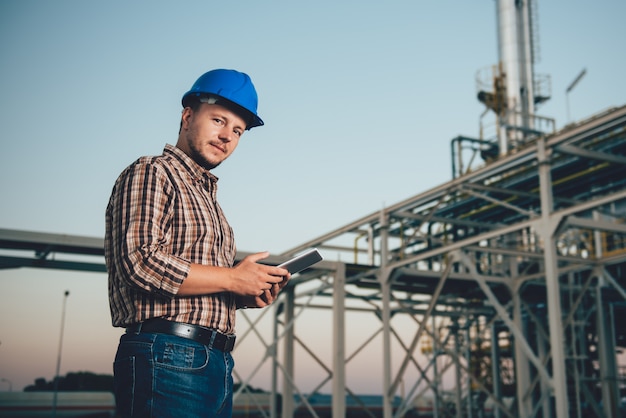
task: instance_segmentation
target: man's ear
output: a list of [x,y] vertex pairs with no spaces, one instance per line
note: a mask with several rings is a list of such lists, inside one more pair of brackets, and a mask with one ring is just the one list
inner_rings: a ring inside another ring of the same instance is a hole
[[182,112],[181,119],[181,130],[183,129],[187,129],[189,125],[189,121],[191,117],[192,115],[193,117],[193,110],[189,107],[185,107]]

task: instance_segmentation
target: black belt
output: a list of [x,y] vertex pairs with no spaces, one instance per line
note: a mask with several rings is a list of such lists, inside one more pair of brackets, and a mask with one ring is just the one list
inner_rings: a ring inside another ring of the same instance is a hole
[[130,326],[126,328],[126,333],[138,333],[142,332],[151,333],[160,333],[169,334],[193,340],[205,345],[209,345],[223,352],[229,352],[233,350],[236,338],[235,335],[226,335],[212,329],[196,325],[181,323],[156,318],[150,319],[144,322]]

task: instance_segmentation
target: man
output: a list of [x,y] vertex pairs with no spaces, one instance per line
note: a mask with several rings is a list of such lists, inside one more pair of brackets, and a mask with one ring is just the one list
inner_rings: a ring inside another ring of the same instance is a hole
[[272,303],[290,276],[288,270],[258,263],[269,255],[266,251],[250,255],[235,265],[236,248],[232,231],[216,199],[217,178],[210,172],[231,155],[245,131],[264,124],[257,114],[257,93],[248,75],[237,71],[218,69],[203,74],[182,98],[183,108],[177,146],[166,145],[161,156],[140,158],[122,172],[114,186],[106,212],[105,256],[109,275],[109,298],[113,326],[126,328],[126,333],[121,337],[114,364],[114,387],[118,412],[122,417],[230,417],[232,412],[232,355],[236,309],[243,307],[264,307]]

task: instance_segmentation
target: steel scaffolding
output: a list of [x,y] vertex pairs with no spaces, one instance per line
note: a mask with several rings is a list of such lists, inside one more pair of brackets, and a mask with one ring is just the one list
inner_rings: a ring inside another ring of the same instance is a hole
[[[299,342],[294,308],[333,310],[332,365],[325,366],[333,386],[333,417],[345,417],[346,400],[353,396],[346,367],[356,353],[346,353],[346,329],[366,326],[367,321],[346,322],[347,311],[371,312],[379,322],[382,341],[376,363],[382,364],[384,417],[409,415],[427,397],[434,400],[434,416],[480,417],[487,408],[497,417],[618,417],[624,381],[618,370],[617,352],[625,345],[625,279],[622,273],[626,265],[626,106],[604,113],[550,135],[538,135],[527,140],[524,147],[481,168],[303,244],[281,255],[290,256],[314,246],[328,254],[327,259],[353,260],[311,270],[293,282],[276,317],[284,332],[275,334],[275,341],[283,340],[283,358],[277,367],[284,375],[282,417],[289,417],[304,409],[316,416],[303,395],[297,409],[290,394],[298,398],[293,354]],[[415,328],[397,327],[394,322],[402,316],[412,319]],[[446,374],[453,377],[453,387],[445,391],[442,384]]]

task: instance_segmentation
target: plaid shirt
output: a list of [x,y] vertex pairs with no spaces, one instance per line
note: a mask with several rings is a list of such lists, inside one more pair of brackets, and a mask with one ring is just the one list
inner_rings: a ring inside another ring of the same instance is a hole
[[234,295],[227,292],[202,296],[178,297],[177,292],[189,272],[191,263],[229,267],[233,265],[236,253],[233,232],[216,200],[217,178],[174,146],[166,145],[161,156],[140,158],[123,171],[115,183],[106,212],[105,256],[109,277],[109,300],[113,326],[123,327],[155,317],[213,328],[227,334],[233,334],[236,308]]

